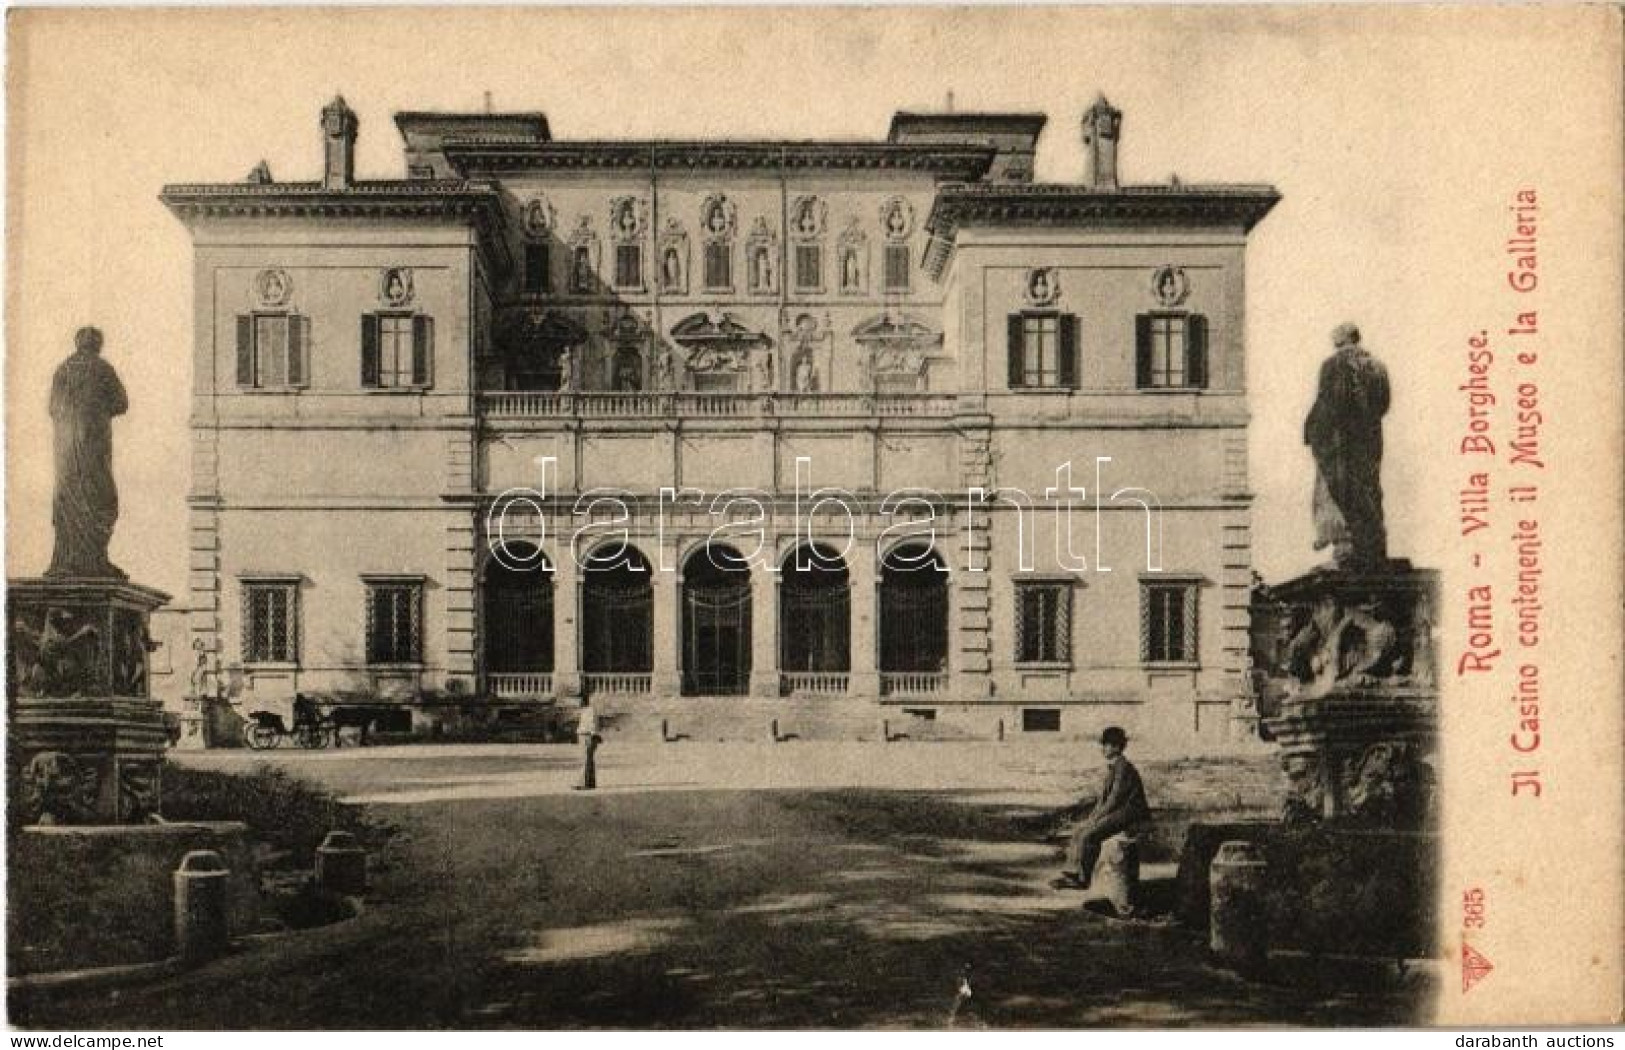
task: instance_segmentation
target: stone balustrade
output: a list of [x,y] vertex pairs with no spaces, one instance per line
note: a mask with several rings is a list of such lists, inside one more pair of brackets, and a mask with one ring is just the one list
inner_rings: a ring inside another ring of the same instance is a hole
[[790,393],[632,392],[580,392],[494,391],[480,394],[482,415],[494,419],[600,418],[615,419],[658,418],[690,419],[784,417],[950,417],[956,412],[957,398],[952,394]]

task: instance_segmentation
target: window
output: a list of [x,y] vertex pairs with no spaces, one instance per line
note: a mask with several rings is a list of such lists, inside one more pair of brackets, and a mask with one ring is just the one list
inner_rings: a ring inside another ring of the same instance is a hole
[[1026,386],[1058,386],[1058,334],[1059,320],[1057,316],[1028,316],[1023,319],[1023,366],[1022,383]]
[[1016,662],[1021,663],[1065,663],[1070,661],[1071,584],[1064,581],[1049,582],[1018,582],[1015,586],[1016,628]]
[[884,251],[884,289],[889,292],[899,292],[908,291],[910,286],[910,253],[908,244],[887,244]]
[[306,385],[306,356],[309,340],[309,318],[300,315],[284,313],[257,313],[237,316],[237,383],[239,387],[261,389],[298,388]]
[[523,291],[531,294],[551,292],[550,261],[549,245],[532,243],[525,246],[524,260]]
[[635,244],[616,245],[616,286],[622,288],[641,288],[643,284],[641,245]]
[[1022,708],[1022,732],[1060,732],[1061,711],[1057,709],[1044,709]]
[[390,313],[364,315],[362,338],[362,385],[369,388],[386,389],[405,389],[427,387],[430,383],[434,330],[432,318],[422,315]]
[[705,248],[705,285],[707,289],[727,289],[732,287],[731,259],[731,245],[728,241],[708,243]]
[[404,581],[369,581],[367,585],[366,629],[366,654],[368,664],[419,663],[422,658],[422,583],[418,580]]
[[1077,387],[1078,323],[1075,314],[1029,313],[1009,314],[1008,384],[1011,389],[1042,388],[1073,388]]
[[795,246],[795,281],[797,289],[803,291],[816,291],[822,287],[822,257],[821,244],[800,244]]
[[1145,663],[1196,663],[1196,585],[1188,583],[1143,584],[1141,618],[1142,658]]
[[297,598],[297,583],[291,580],[245,582],[243,586],[242,655],[244,663],[295,663],[298,659]]
[[1159,314],[1140,314],[1137,319],[1137,386],[1143,389],[1202,389],[1207,387],[1207,318],[1198,314]]

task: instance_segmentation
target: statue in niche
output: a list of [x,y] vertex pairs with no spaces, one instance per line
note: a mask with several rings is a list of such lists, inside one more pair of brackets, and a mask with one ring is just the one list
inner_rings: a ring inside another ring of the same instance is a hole
[[681,264],[676,246],[668,246],[664,252],[662,265],[663,287],[668,290],[675,290],[681,287]]
[[83,327],[75,335],[75,352],[59,365],[53,377],[49,411],[53,421],[55,488],[53,500],[54,552],[45,576],[126,579],[126,574],[108,560],[107,551],[120,506],[112,471],[111,419],[128,411],[127,394],[114,368],[100,357],[104,339],[99,328]]
[[1316,468],[1313,508],[1316,550],[1332,546],[1334,565],[1339,568],[1367,569],[1380,566],[1388,560],[1381,488],[1382,418],[1391,404],[1387,369],[1360,344],[1360,333],[1354,324],[1341,324],[1333,331],[1334,352],[1320,368],[1317,397],[1304,425],[1304,440],[1312,452]]
[[772,352],[768,350],[762,353],[757,363],[757,371],[759,390],[766,392],[772,392],[775,388],[775,370]]
[[842,254],[842,287],[844,291],[857,291],[861,289],[861,272],[856,248],[847,247]]
[[642,389],[642,361],[635,346],[623,346],[616,352],[613,363],[612,388],[618,391],[638,391]]
[[574,347],[566,346],[559,351],[559,365],[560,373],[558,390],[564,394],[573,391],[575,385],[573,360],[574,356]]
[[575,292],[586,292],[591,289],[592,279],[592,271],[589,248],[586,244],[575,246],[573,253],[573,263],[572,280]]
[[770,251],[766,245],[759,245],[752,254],[752,287],[758,290],[771,290],[773,285],[773,265]]
[[792,368],[792,390],[797,393],[812,393],[817,392],[819,385],[818,373],[813,360],[813,355],[810,349],[805,349],[797,355]]
[[665,391],[676,390],[675,365],[674,356],[669,346],[662,346],[658,352],[656,364],[656,384],[658,389]]

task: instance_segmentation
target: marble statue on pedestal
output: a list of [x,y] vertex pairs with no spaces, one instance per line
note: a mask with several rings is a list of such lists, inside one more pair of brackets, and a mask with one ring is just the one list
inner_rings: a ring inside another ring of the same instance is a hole
[[114,368],[100,357],[103,339],[99,329],[85,326],[75,334],[75,352],[58,366],[53,378],[49,409],[53,421],[55,481],[52,515],[56,542],[46,577],[72,577],[92,579],[124,579],[126,575],[108,560],[107,550],[118,514],[118,496],[112,473],[111,419],[128,411],[126,392]]
[[1312,450],[1317,473],[1314,496],[1315,549],[1332,546],[1334,564],[1340,568],[1379,568],[1388,558],[1381,491],[1382,418],[1391,404],[1388,374],[1382,363],[1360,345],[1360,333],[1353,324],[1343,324],[1333,331],[1334,352],[1321,366],[1316,400],[1304,424],[1304,441]]

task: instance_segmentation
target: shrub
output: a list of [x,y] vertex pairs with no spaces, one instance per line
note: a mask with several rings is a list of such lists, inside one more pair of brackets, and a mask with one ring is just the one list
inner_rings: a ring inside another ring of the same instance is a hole
[[263,764],[247,774],[203,770],[166,763],[163,774],[163,815],[168,820],[240,821],[248,826],[251,838],[272,848],[266,860],[272,866],[308,866],[326,833],[334,829],[353,832],[366,847],[380,846],[393,832],[393,828],[369,818],[359,807],[342,803],[333,795],[278,768]]

